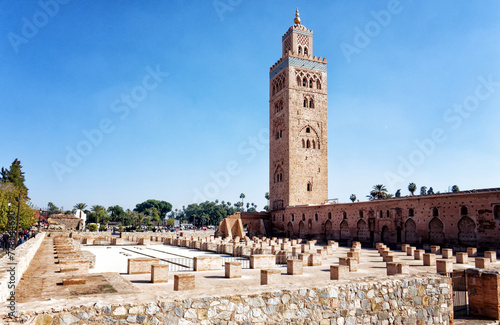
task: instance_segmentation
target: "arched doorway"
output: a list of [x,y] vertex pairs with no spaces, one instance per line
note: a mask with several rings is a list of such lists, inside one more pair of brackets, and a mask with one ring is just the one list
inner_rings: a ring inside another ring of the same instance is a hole
[[350,240],[350,233],[348,225],[348,222],[345,220],[341,222],[340,227],[340,241],[345,241]]
[[305,229],[305,225],[303,221],[302,220],[299,224],[299,235],[298,233],[299,238],[305,238],[305,233],[306,233]]
[[411,219],[410,219],[406,221],[405,226],[405,243],[410,244],[416,244],[418,239],[417,237],[416,228],[416,223]]
[[325,235],[325,241],[332,240],[334,239],[333,232],[333,225],[331,221],[329,220],[328,219],[325,223],[324,227]]
[[429,242],[432,244],[436,244],[441,245],[443,244],[445,240],[444,231],[444,226],[442,222],[439,218],[435,217],[430,221],[429,226]]
[[287,237],[291,239],[294,235],[293,224],[290,220],[290,222],[288,222],[287,227]]
[[384,243],[391,243],[389,230],[387,226],[383,226],[382,230],[381,231],[381,241]]
[[357,237],[358,241],[365,243],[369,243],[370,241],[370,234],[369,229],[367,223],[363,220],[359,220],[357,224]]
[[458,224],[459,234],[459,241],[460,245],[467,246],[476,246],[476,238],[475,223],[471,218],[467,217],[462,217],[464,218],[461,218]]
[[402,239],[402,230],[400,226],[396,227],[396,241],[397,243],[401,243]]

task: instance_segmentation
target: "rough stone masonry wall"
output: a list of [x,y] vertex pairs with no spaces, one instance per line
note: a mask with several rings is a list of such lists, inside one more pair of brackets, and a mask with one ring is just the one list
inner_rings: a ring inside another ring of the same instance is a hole
[[451,278],[437,277],[421,277],[408,280],[402,277],[396,277],[380,281],[366,282],[355,281],[338,283],[322,288],[272,291],[256,294],[214,297],[189,298],[179,301],[158,301],[136,305],[104,305],[100,303],[87,307],[81,306],[63,310],[52,308],[52,312],[36,315],[19,315],[26,321],[34,321],[38,324],[86,324],[90,323],[109,324],[147,323],[152,324],[275,324],[341,324],[345,325],[368,324],[451,324],[453,317]]

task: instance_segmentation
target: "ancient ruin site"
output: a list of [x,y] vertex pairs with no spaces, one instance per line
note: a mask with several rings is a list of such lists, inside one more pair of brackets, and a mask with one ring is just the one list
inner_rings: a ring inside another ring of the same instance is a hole
[[[297,8],[292,24],[281,37],[281,55],[269,69],[269,212],[237,212],[225,218],[213,229],[166,231],[150,231],[139,224],[137,231],[114,230],[92,231],[85,224],[85,219],[75,215],[55,214],[48,220],[48,227],[42,230],[38,219],[38,234],[0,258],[0,298],[2,302],[0,324],[70,325],[99,324],[218,324],[231,325],[270,324],[348,325],[431,324],[498,324],[500,320],[500,261],[496,260],[500,247],[500,188],[495,188],[435,193],[430,191],[417,195],[375,198],[362,202],[339,203],[328,196],[328,121],[327,60],[313,52],[313,31],[304,26]],[[387,10],[396,10],[397,6],[389,6]],[[320,38],[315,44],[328,41]]]

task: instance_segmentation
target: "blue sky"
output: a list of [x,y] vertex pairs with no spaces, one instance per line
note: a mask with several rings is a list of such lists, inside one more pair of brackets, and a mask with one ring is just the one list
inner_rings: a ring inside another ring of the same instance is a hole
[[384,183],[393,194],[399,187],[406,196],[409,181],[443,192],[456,183],[462,190],[500,186],[500,60],[500,20],[500,1],[435,1],[265,1],[231,0],[201,1],[42,1],[3,1],[0,6],[0,78],[2,114],[0,166],[8,167],[15,158],[21,159],[33,203],[43,209],[49,201],[68,209],[78,202],[108,206],[118,204],[131,209],[138,203],[151,198],[170,201],[176,209],[190,203],[216,199],[236,202],[242,192],[261,209],[265,204],[264,193],[268,191],[268,95],[269,69],[281,56],[281,37],[293,23],[295,7],[299,7],[303,25],[314,30],[314,54],[328,59],[329,196],[345,203],[353,192],[363,201],[374,184]]

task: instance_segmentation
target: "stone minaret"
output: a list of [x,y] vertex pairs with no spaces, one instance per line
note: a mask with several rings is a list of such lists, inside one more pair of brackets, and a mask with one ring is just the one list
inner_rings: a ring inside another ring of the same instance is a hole
[[270,69],[270,210],[278,210],[288,206],[326,203],[328,198],[327,120],[327,60],[313,56],[313,32],[302,25],[297,9],[294,25],[290,27],[282,38],[282,56]]

